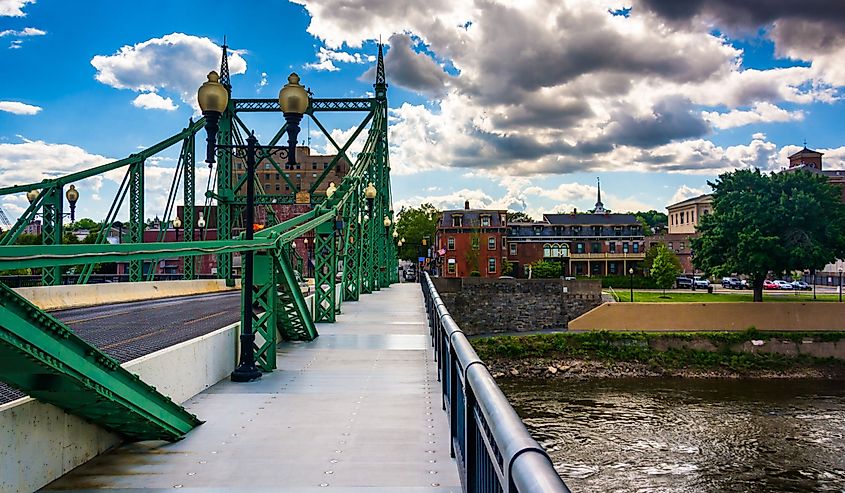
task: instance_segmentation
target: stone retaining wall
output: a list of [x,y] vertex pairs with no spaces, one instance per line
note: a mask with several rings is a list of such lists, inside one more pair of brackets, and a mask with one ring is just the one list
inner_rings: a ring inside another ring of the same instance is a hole
[[453,279],[434,278],[435,285],[453,318],[465,333],[469,335],[566,329],[569,321],[601,304],[601,290],[600,281],[587,280],[569,281],[558,279],[502,279],[468,278]]

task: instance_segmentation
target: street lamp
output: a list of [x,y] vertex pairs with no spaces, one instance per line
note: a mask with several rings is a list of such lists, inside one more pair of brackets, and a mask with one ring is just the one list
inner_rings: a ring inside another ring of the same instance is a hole
[[203,238],[203,230],[206,226],[206,222],[202,211],[199,212],[199,217],[197,221],[197,226],[199,229],[199,236],[202,241]]
[[182,222],[180,218],[177,216],[173,219],[172,224],[175,230],[176,240],[177,243],[179,239],[179,230],[182,226]]
[[368,211],[369,214],[372,214],[373,208],[374,200],[377,194],[377,191],[372,182],[369,182],[368,186],[364,190],[365,197],[367,201]]
[[78,200],[79,196],[79,192],[76,190],[75,185],[71,184],[65,195],[70,207],[70,221],[72,224],[75,220],[75,212],[76,204]]
[[[252,132],[246,140],[246,145],[216,145],[216,138],[220,116],[227,109],[229,98],[228,91],[219,81],[219,75],[213,71],[208,74],[208,80],[199,88],[197,98],[201,110],[206,119],[207,143],[208,141],[206,162],[211,166],[214,162],[214,153],[216,149],[226,149],[246,153],[238,158],[245,158],[247,170],[246,185],[245,240],[252,240],[254,232],[255,159],[256,151],[262,148]],[[253,295],[253,251],[243,252],[243,271],[242,280],[244,312],[241,325],[239,366],[231,373],[231,380],[237,382],[246,382],[261,378],[261,372],[256,368],[253,348],[255,339],[253,327],[256,319]],[[295,164],[296,139],[299,132],[299,122],[310,104],[308,94],[304,87],[299,84],[299,76],[293,72],[288,78],[288,82],[279,93],[279,104],[287,123],[288,141],[288,165]]]
[[398,238],[399,234],[397,230],[396,232],[395,229],[392,234],[394,241]]
[[384,216],[383,223],[383,224],[385,228],[385,235],[388,236],[389,234],[389,229],[392,223],[392,222],[388,216]]
[[633,293],[633,279],[634,269],[631,267],[628,272],[629,272],[630,282],[630,302],[632,302],[632,304],[634,300]]
[[331,199],[337,190],[337,188],[334,183],[335,182],[330,182],[328,188],[327,186],[326,195],[327,199]]
[[35,189],[31,190],[26,193],[26,197],[29,203],[31,204],[36,200],[39,195],[39,191]]

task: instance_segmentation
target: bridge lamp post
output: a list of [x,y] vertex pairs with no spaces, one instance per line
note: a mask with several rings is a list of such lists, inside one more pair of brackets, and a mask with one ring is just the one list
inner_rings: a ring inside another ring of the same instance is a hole
[[374,200],[377,194],[377,191],[372,182],[369,182],[368,186],[364,190],[365,197],[367,201],[368,213],[371,216],[373,212]]
[[629,267],[630,287],[630,302],[634,303],[633,302],[634,300],[633,293],[633,278],[634,270],[632,266],[630,269]]
[[75,222],[75,212],[76,204],[79,198],[79,192],[76,190],[75,185],[71,184],[65,195],[69,205],[70,209],[70,219],[71,223]]
[[172,224],[173,225],[175,232],[175,241],[178,242],[179,240],[179,231],[182,225],[182,223],[181,219],[177,216],[173,219]]
[[199,238],[202,239],[203,237],[203,231],[206,225],[206,222],[204,218],[203,212],[199,212],[199,217],[197,222],[197,226],[199,229]]
[[[254,195],[255,155],[257,150],[262,148],[252,132],[247,139],[247,145],[216,145],[216,138],[220,116],[227,108],[229,100],[228,90],[219,81],[219,75],[213,71],[208,74],[208,79],[198,90],[198,103],[206,120],[207,142],[207,151],[206,162],[211,166],[214,162],[214,154],[217,149],[227,149],[244,153],[238,157],[245,158],[247,169],[246,185],[245,240],[252,240],[254,231]],[[239,366],[231,373],[231,380],[237,382],[247,382],[261,378],[261,373],[255,363],[254,347],[255,335],[253,328],[256,320],[253,292],[253,251],[243,252],[243,269],[242,280],[244,312],[241,325]],[[287,162],[289,166],[295,165],[296,140],[299,132],[299,122],[310,104],[308,94],[304,87],[299,84],[299,76],[293,72],[288,78],[288,82],[279,93],[279,104],[287,124],[287,132],[289,136]]]
[[383,222],[385,229],[385,235],[389,237],[389,230],[392,223],[392,222],[388,216],[384,216]]

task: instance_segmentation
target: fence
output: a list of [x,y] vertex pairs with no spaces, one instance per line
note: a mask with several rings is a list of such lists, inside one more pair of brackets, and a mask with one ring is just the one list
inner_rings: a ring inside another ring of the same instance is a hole
[[438,379],[441,383],[443,407],[449,417],[450,427],[450,451],[457,463],[464,491],[472,493],[498,492],[503,493],[569,493],[569,490],[555,470],[547,454],[532,437],[460,329],[449,314],[430,277],[426,272],[421,280],[428,317],[431,339],[438,365]]
[[[12,288],[40,286],[42,279],[41,275],[10,275],[8,276],[0,276],[0,283]],[[88,284],[129,282],[129,274],[92,274],[88,280]],[[152,280],[157,281],[184,280],[183,274],[178,274],[155,274]],[[80,275],[76,274],[67,274],[62,276],[62,284],[68,285],[77,284]],[[214,279],[218,276],[212,275],[196,275],[195,279]]]

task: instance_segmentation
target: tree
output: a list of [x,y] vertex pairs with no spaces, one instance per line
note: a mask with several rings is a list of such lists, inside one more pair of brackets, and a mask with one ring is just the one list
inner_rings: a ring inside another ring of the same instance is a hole
[[549,262],[540,260],[531,264],[532,278],[559,278],[561,274],[561,264],[557,262]]
[[100,229],[100,224],[89,218],[83,218],[67,226],[67,230],[74,231],[84,229],[84,230],[95,231]]
[[663,290],[663,294],[665,297],[665,290],[671,287],[681,270],[680,264],[677,258],[665,245],[661,244],[652,249],[656,251],[649,275],[654,279],[657,286]]
[[832,260],[845,257],[845,206],[842,202],[840,190],[828,182],[826,176],[802,171],[763,174],[758,170],[739,170],[720,175],[715,182],[707,182],[713,189],[713,214],[701,216],[698,229],[700,237],[691,241],[696,267],[716,275],[745,274],[752,278],[755,302],[762,302],[762,285],[769,272],[781,273],[792,270],[819,269]]
[[643,271],[648,274],[652,268],[654,260],[661,250],[659,247],[664,247],[670,254],[671,261],[678,267],[679,272],[683,271],[680,261],[676,255],[663,244],[658,244],[657,246],[649,248],[645,255],[642,266],[643,266]]
[[668,225],[668,217],[665,213],[654,210],[650,210],[645,212],[635,212],[634,214],[636,218],[642,226],[645,233],[650,234],[654,228],[665,229]]
[[534,222],[534,219],[532,218],[526,213],[522,211],[508,211],[506,214],[506,219],[508,223],[515,222]]
[[422,240],[426,239],[427,247],[432,245],[440,213],[433,205],[426,203],[416,208],[412,207],[402,207],[397,215],[396,227],[399,237],[405,239],[403,246],[399,248],[399,258],[407,260],[417,260],[422,246]]

